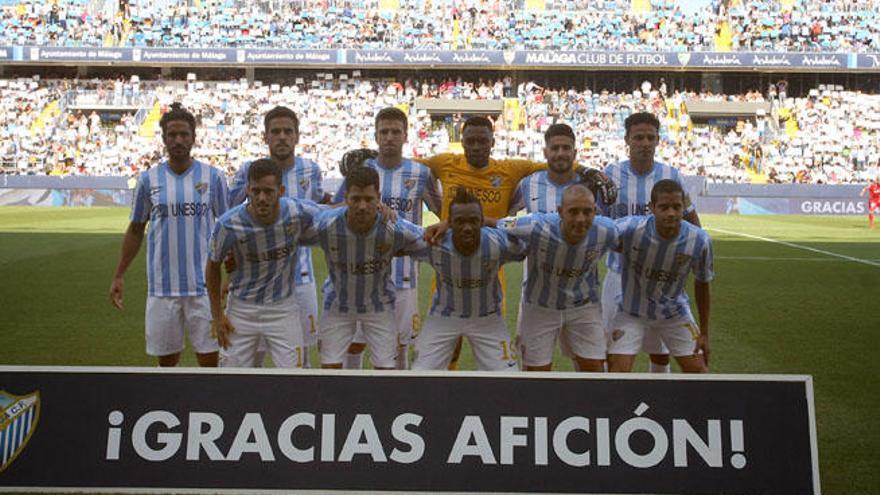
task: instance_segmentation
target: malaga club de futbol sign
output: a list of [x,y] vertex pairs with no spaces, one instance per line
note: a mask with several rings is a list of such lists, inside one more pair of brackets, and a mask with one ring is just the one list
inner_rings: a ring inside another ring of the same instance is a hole
[[801,376],[580,375],[559,373],[444,373],[191,370],[0,367],[0,491],[148,491],[152,493],[286,491],[401,492],[422,493],[528,492],[532,493],[819,494],[819,483],[811,379]]

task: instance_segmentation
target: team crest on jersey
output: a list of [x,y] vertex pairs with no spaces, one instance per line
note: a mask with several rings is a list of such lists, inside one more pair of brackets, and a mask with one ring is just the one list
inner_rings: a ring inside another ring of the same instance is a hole
[[680,253],[675,255],[673,260],[676,265],[681,265],[687,263],[691,258],[691,256],[687,254],[683,253]]
[[306,178],[304,178],[300,180],[299,179],[298,183],[301,189],[306,189],[309,187],[310,183],[310,179]]
[[413,178],[410,178],[403,181],[403,183],[404,187],[408,190],[413,188],[416,184],[417,180]]
[[40,413],[40,399],[39,390],[23,396],[16,396],[0,390],[0,446],[5,447],[0,450],[0,474],[4,471],[17,457],[25,448],[37,426]]
[[154,201],[154,202],[158,201],[161,191],[161,187],[157,186],[150,188],[150,193],[149,191],[150,196]]
[[487,260],[483,262],[483,267],[485,271],[493,271],[497,268],[498,264],[497,261],[493,260]]
[[204,194],[208,189],[208,183],[206,182],[200,182],[195,185],[195,190],[201,194]]
[[285,234],[288,236],[292,236],[296,231],[298,225],[297,222],[292,220],[291,222],[285,224],[284,227]]
[[391,250],[392,246],[390,243],[385,243],[377,245],[377,250],[379,254],[383,255],[387,253]]
[[497,228],[502,229],[510,229],[514,227],[516,223],[516,220],[511,218],[507,218],[509,219],[504,219],[497,222]]
[[503,182],[503,178],[497,175],[493,175],[489,177],[489,180],[492,186],[497,188],[501,186]]

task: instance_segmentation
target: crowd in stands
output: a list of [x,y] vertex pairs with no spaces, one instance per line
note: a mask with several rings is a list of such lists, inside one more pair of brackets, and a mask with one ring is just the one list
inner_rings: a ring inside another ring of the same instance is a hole
[[86,0],[60,0],[54,1],[32,0],[23,0],[15,2],[0,2],[0,45],[75,46],[104,46],[105,36],[119,29],[119,22],[114,29],[114,16],[108,16],[105,12],[89,10],[93,3]]
[[[397,105],[411,115],[406,156],[422,157],[457,149],[454,142],[465,116],[453,115],[439,119],[416,107],[416,98],[459,97],[499,99],[509,90],[504,112],[494,117],[496,133],[495,155],[543,160],[543,130],[556,121],[571,124],[579,138],[579,162],[598,167],[626,157],[623,121],[633,111],[654,111],[662,121],[658,160],[674,165],[688,175],[700,175],[717,182],[747,182],[762,179],[772,182],[835,183],[863,182],[880,175],[880,95],[868,95],[834,86],[820,86],[802,98],[765,94],[756,90],[737,95],[668,91],[663,81],[655,86],[646,80],[637,91],[623,93],[567,88],[544,88],[530,81],[513,87],[510,81],[414,80],[370,80],[352,77],[300,79],[286,85],[241,82],[169,82],[75,81],[0,80],[0,164],[7,173],[68,175],[134,175],[162,157],[163,149],[155,122],[143,119],[151,108],[165,109],[178,100],[196,115],[199,125],[194,155],[233,173],[243,162],[266,154],[261,132],[261,116],[275,105],[291,106],[301,117],[298,154],[321,164],[327,177],[339,177],[336,165],[345,150],[373,146],[373,117],[380,108]],[[766,97],[773,110],[725,127],[694,124],[688,112],[688,101],[763,101]],[[132,108],[120,120],[108,123],[85,104],[95,99],[112,106]],[[64,103],[52,112],[53,100]]]
[[0,45],[12,44],[112,46],[326,48],[394,49],[597,50],[657,51],[803,51],[880,52],[880,0],[711,0],[695,11],[684,11],[677,0],[636,1],[632,0],[546,0],[543,9],[526,9],[519,0],[400,0],[398,9],[381,8],[377,0],[358,2],[327,0],[272,1],[206,0],[191,2],[175,0],[125,0],[116,11],[99,8],[107,3],[84,0],[23,0],[0,2]]

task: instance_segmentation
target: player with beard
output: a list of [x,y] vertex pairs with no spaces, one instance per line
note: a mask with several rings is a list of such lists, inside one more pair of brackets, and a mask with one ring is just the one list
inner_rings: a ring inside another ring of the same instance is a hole
[[148,221],[150,226],[147,242],[147,263],[148,295],[146,304],[145,327],[147,354],[157,357],[159,366],[176,366],[184,346],[184,333],[186,328],[200,366],[218,366],[218,344],[211,336],[209,303],[206,290],[204,267],[208,252],[208,242],[215,220],[227,210],[225,179],[219,170],[192,158],[191,152],[196,136],[195,117],[176,102],[160,120],[161,134],[169,158],[139,175],[134,193],[130,222],[122,244],[122,251],[110,289],[110,302],[119,309],[123,309],[124,274],[140,249]]
[[[263,120],[264,128],[263,139],[269,149],[269,158],[282,169],[282,184],[287,197],[321,203],[329,202],[329,195],[324,192],[322,185],[322,175],[320,166],[312,161],[295,155],[295,148],[299,141],[299,120],[295,112],[286,107],[277,106],[266,113]],[[300,315],[306,349],[304,367],[310,367],[309,349],[317,343],[316,325],[318,314],[316,287],[311,251],[309,247],[302,247],[296,260],[298,265],[295,274],[295,299],[301,308]],[[247,162],[241,166],[233,178],[229,194],[229,203],[232,207],[245,201],[248,183],[248,173],[252,162]],[[265,345],[261,342],[255,357],[257,367],[262,364],[265,352]],[[233,269],[233,265],[229,263],[228,268]]]
[[[205,268],[212,315],[212,328],[222,349],[220,363],[224,367],[253,367],[259,342],[264,342],[277,368],[302,368],[305,362],[304,334],[301,328],[300,305],[296,299],[295,278],[302,239],[320,212],[316,204],[286,197],[282,177],[284,173],[272,159],[262,159],[254,161],[248,168],[247,202],[232,209],[219,219],[213,232],[209,259]],[[221,303],[221,265],[228,256],[233,256],[237,267],[231,274],[228,306],[224,312]]]
[[314,240],[324,251],[329,276],[323,286],[324,308],[319,328],[319,346],[322,368],[341,368],[358,323],[363,330],[374,369],[395,369],[398,353],[398,335],[394,319],[396,288],[391,275],[393,256],[405,255],[422,244],[423,230],[401,218],[387,221],[380,211],[380,177],[374,167],[356,166],[345,178],[345,205],[321,214],[314,226]]
[[[405,113],[398,108],[390,107],[379,111],[375,118],[375,139],[379,148],[378,155],[370,150],[355,150],[343,160],[347,162],[348,156],[362,156],[360,160],[353,158],[356,163],[346,163],[345,167],[364,165],[374,168],[379,173],[381,201],[402,218],[416,225],[422,225],[423,204],[439,216],[440,209],[440,195],[436,179],[428,168],[403,156],[403,147],[407,140],[408,119]],[[395,307],[395,323],[398,333],[398,350],[397,369],[409,368],[409,349],[420,328],[420,316],[418,304],[418,283],[419,265],[409,257],[400,256],[393,261],[392,276],[396,288]],[[362,367],[363,353],[366,344],[362,330],[358,330],[346,356],[345,369],[358,369]],[[334,203],[343,202],[346,191],[344,184],[336,193]]]

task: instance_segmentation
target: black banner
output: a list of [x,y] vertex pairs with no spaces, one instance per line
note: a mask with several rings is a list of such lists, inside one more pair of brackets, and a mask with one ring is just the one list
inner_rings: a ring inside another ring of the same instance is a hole
[[801,376],[747,376],[617,375],[446,373],[424,374],[385,372],[330,373],[312,372],[127,369],[1,367],[0,380],[0,491],[45,487],[62,491],[90,489],[199,490],[340,490],[353,491],[746,494],[819,494],[819,484],[811,378]]

